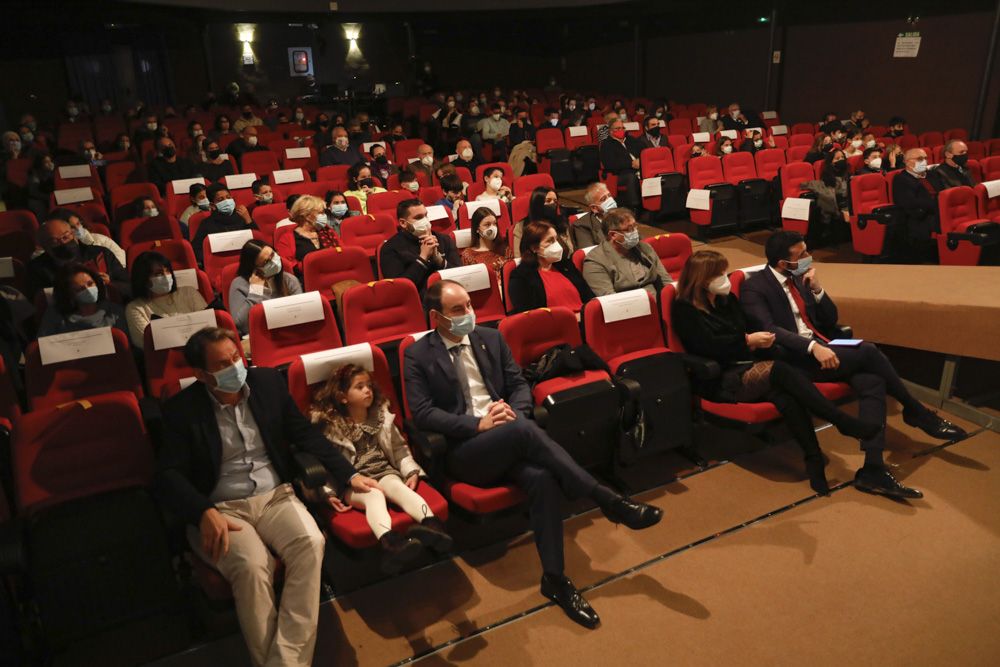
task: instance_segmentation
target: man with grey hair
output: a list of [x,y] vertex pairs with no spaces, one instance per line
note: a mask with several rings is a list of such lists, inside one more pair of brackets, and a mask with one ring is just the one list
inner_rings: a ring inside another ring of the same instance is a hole
[[584,197],[588,212],[576,219],[570,227],[572,237],[575,248],[581,248],[598,245],[602,242],[605,236],[602,225],[602,220],[606,213],[617,208],[617,203],[605,184],[601,182],[594,182],[587,187]]
[[892,185],[894,203],[902,208],[906,217],[907,236],[911,242],[930,241],[932,232],[940,232],[940,225],[935,190],[927,177],[928,167],[926,152],[921,148],[913,148],[906,151],[904,155],[905,170],[896,176]]
[[632,211],[626,208],[617,208],[603,216],[602,225],[604,236],[602,243],[588,254],[584,261],[582,274],[596,297],[642,288],[655,296],[665,284],[673,282],[654,249],[648,244],[640,240],[638,224]]
[[340,165],[353,166],[358,163],[363,161],[363,158],[355,146],[351,145],[346,129],[340,126],[333,128],[331,133],[333,145],[326,147],[320,155],[319,166],[329,166]]
[[971,172],[967,168],[968,158],[968,148],[965,142],[958,140],[950,140],[943,146],[943,155],[944,161],[928,174],[928,180],[937,192],[953,187],[966,186],[971,187],[975,185]]

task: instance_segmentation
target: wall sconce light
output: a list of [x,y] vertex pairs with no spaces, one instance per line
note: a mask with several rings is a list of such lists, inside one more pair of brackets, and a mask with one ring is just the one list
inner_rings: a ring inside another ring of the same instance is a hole
[[254,28],[251,26],[244,26],[239,28],[238,33],[239,41],[245,43],[249,43],[253,42],[254,38]]
[[244,65],[255,65],[255,56],[251,44],[254,39],[254,26],[251,24],[241,24],[237,26],[237,33],[239,41],[242,43],[242,49],[241,60]]

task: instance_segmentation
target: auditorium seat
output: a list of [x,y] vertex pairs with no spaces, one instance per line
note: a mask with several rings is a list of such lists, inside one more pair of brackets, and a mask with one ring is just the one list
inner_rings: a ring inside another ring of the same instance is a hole
[[252,220],[257,226],[260,232],[266,237],[273,237],[275,228],[278,222],[288,218],[288,207],[283,203],[273,203],[255,206],[251,213]]
[[166,208],[164,212],[172,216],[179,218],[183,212],[190,204],[190,195],[189,193],[192,182],[197,182],[206,186],[210,184],[205,178],[198,179],[181,179],[181,182],[186,184],[181,192],[176,191],[175,185],[180,181],[170,181],[167,185],[166,204]]
[[273,152],[267,150],[263,151],[246,152],[240,157],[241,164],[240,173],[253,173],[258,175],[258,177],[268,175],[281,168],[277,158]]
[[414,139],[407,139],[398,141],[393,144],[393,149],[396,161],[401,169],[405,167],[409,164],[409,159],[417,157],[417,151],[420,146],[424,144],[423,139],[416,138]]
[[942,133],[938,131],[929,131],[921,134],[917,137],[921,146],[929,146],[931,147],[941,145],[945,142],[944,137]]
[[660,195],[642,196],[642,205],[644,210],[659,212],[666,214],[681,213],[684,209],[683,195],[684,191],[684,180],[683,175],[675,166],[671,148],[661,147],[643,149],[640,154],[640,172],[643,180],[653,178],[660,178]]
[[990,197],[986,187],[983,183],[979,183],[973,188],[978,200],[978,209],[980,217],[996,222],[1000,222],[1000,196]]
[[513,189],[515,178],[513,170],[510,164],[506,162],[489,162],[476,167],[474,179],[473,183],[482,184],[484,181],[484,175],[486,170],[492,168],[498,168],[502,170],[502,176],[503,184]]
[[370,215],[353,216],[345,219],[342,224],[340,232],[341,241],[346,246],[355,246],[364,249],[370,258],[374,258],[378,247],[397,232],[398,226],[395,221],[395,214],[381,212],[374,216]]
[[348,171],[350,167],[346,165],[332,165],[328,166],[321,166],[316,171],[316,181],[346,181],[348,177]]
[[[812,137],[816,129],[814,125],[810,123],[794,123],[791,128],[791,136],[800,135],[807,135]],[[810,143],[813,141],[810,138]]]
[[136,258],[144,252],[153,251],[164,255],[171,263],[174,270],[189,269],[197,269],[197,262],[193,249],[188,241],[184,240],[165,239],[141,242],[133,242],[126,251],[127,267],[131,267]]
[[396,190],[370,194],[367,200],[367,210],[369,215],[374,215],[383,211],[389,214],[395,219],[396,217],[396,208],[399,203],[406,200],[414,198],[414,194],[406,190]]
[[996,180],[1000,180],[1000,155],[987,157],[979,161],[981,170],[982,180],[983,182]]
[[149,198],[156,202],[158,209],[166,211],[165,205],[156,186],[151,183],[145,182],[141,183],[126,183],[118,186],[110,191],[111,214],[113,222],[117,224],[126,219],[135,216],[132,207],[133,202],[140,197]]
[[6,210],[0,212],[0,235],[3,235],[16,232],[22,232],[34,237],[37,233],[39,226],[38,222],[34,214],[28,210]]
[[283,271],[287,273],[292,273],[296,275],[301,275],[301,266],[296,257],[295,239],[294,234],[296,227],[294,223],[290,224],[286,223],[274,229],[272,246],[281,258],[283,265]]
[[[187,363],[183,354],[183,346],[160,349],[155,349],[152,326],[147,326],[144,335],[143,353],[144,357],[147,393],[151,398],[165,399],[164,391],[168,385],[186,380],[192,380],[194,376],[193,370]],[[228,312],[221,310],[214,310],[216,326],[230,330],[237,334],[237,328]]]
[[152,217],[127,218],[120,223],[118,238],[120,246],[127,251],[134,243],[146,243],[159,240],[180,240],[184,238],[178,222],[174,216],[165,213]]
[[[330,304],[317,292],[308,292],[303,295],[274,298],[251,307],[249,315],[249,331],[252,363],[257,366],[277,367],[289,364],[300,355],[342,346],[341,338]],[[315,295],[309,299],[316,299],[322,312],[322,319],[273,328],[269,328],[267,312],[270,309],[278,310],[285,306],[289,299],[303,299],[308,294]]]
[[702,156],[689,160],[688,165],[688,173],[691,190],[709,190],[709,210],[689,209],[691,221],[696,225],[700,235],[704,235],[704,230],[728,230],[738,226],[739,220],[738,194],[735,187],[725,182],[721,160],[713,156]]
[[54,181],[56,190],[89,187],[99,196],[104,196],[104,187],[97,170],[93,165],[89,165],[89,174],[81,177],[68,177],[68,173],[84,165],[66,165],[56,167]]
[[334,300],[333,287],[339,282],[347,280],[355,280],[361,283],[367,283],[374,279],[371,262],[367,253],[363,248],[355,246],[343,246],[326,248],[307,254],[303,262],[303,288],[307,291],[318,291],[328,300]]
[[514,183],[512,188],[514,196],[529,196],[536,187],[544,187],[555,190],[555,185],[552,176],[547,173],[540,173],[521,176],[514,179]]
[[780,170],[786,163],[785,151],[778,148],[770,148],[755,152],[754,157],[757,173],[759,177],[768,181],[774,181],[778,178]]
[[[473,307],[475,311],[477,324],[486,325],[502,320],[506,315],[496,273],[484,264],[475,264],[466,266],[449,268],[434,272],[428,277],[427,286],[429,287],[444,278],[461,283],[468,293]],[[472,289],[485,282],[486,288]]]
[[279,158],[282,169],[288,169],[301,168],[306,175],[317,170],[319,166],[318,154],[315,148],[307,146],[302,148],[309,151],[309,156],[294,158],[288,156],[288,149],[294,150],[298,149],[297,142],[295,146],[287,146],[280,151]]
[[786,151],[786,159],[788,163],[803,161],[810,150],[810,146],[790,146]]
[[[142,385],[132,354],[127,335],[121,330],[113,328],[104,328],[103,332],[109,332],[114,349],[114,353],[95,356],[77,357],[67,361],[45,364],[42,359],[41,346],[48,344],[44,338],[30,343],[25,351],[25,388],[28,406],[31,411],[55,407],[66,402],[111,392],[128,391],[140,398],[144,395]],[[88,330],[80,333],[97,335],[100,330]]]
[[[815,178],[813,165],[805,162],[789,162],[779,170],[781,186],[781,198],[779,202],[779,211],[783,206],[785,199],[802,197],[803,192],[800,184]],[[782,217],[782,226],[784,230],[796,231],[804,235],[808,233],[809,225],[808,221],[798,220]]]
[[722,167],[725,180],[737,189],[739,197],[739,219],[741,227],[770,222],[770,185],[768,181],[758,177],[755,162],[755,156],[748,152],[740,151],[722,156]]
[[814,141],[812,134],[793,134],[788,138],[788,144],[789,148],[803,146],[812,148],[811,147]]
[[852,212],[850,221],[853,247],[855,251],[869,259],[873,259],[885,256],[890,249],[887,245],[890,227],[903,221],[901,211],[890,202],[886,179],[880,173],[856,175],[850,179],[851,208]]
[[693,252],[691,239],[686,234],[680,233],[663,233],[644,239],[656,252],[665,268],[675,280],[679,279],[682,268]]
[[980,264],[985,249],[990,264],[996,261],[996,252],[1000,243],[1000,223],[990,221],[980,215],[978,198],[974,190],[966,185],[942,190],[938,195],[938,205],[941,231],[937,236],[939,260],[942,265],[957,265],[974,266]]
[[212,252],[211,248],[213,239],[217,234],[207,234],[203,241],[203,267],[210,280],[212,286],[215,291],[220,291],[220,278],[222,269],[228,265],[238,263],[243,243],[252,238],[270,245],[273,240],[265,237],[259,230],[248,229],[244,231],[250,232],[249,236],[237,249],[218,252]]
[[406,279],[384,279],[350,287],[342,296],[341,310],[343,318],[345,342],[349,344],[368,342],[378,345],[395,343],[408,334],[426,329],[427,325],[419,295],[413,283]]

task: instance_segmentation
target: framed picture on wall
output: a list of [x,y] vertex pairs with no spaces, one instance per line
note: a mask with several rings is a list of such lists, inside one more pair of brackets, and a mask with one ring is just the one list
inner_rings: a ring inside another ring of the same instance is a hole
[[289,74],[293,77],[299,77],[310,76],[314,75],[313,66],[312,47],[288,47],[289,67]]

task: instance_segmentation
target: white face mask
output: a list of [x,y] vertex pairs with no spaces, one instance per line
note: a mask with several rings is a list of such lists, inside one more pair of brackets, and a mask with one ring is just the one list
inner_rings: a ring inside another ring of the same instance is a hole
[[731,111],[731,117],[735,119],[739,117],[740,113],[741,113],[739,109]]
[[470,108],[470,114],[473,115],[479,115],[479,107],[477,106],[473,106],[471,107]]
[[860,140],[852,140],[851,143],[852,147],[856,149],[861,147],[864,141]]
[[763,142],[761,139],[757,139],[753,141],[755,148],[760,148],[763,146]]
[[492,119],[495,121],[499,121],[500,119],[500,115],[499,113],[496,113],[492,114]]
[[149,209],[144,209],[144,216],[147,217],[155,217],[159,215],[158,209],[156,208],[153,208]]
[[426,155],[420,158],[422,164],[428,167],[432,166],[433,162],[433,155]]
[[555,263],[561,261],[563,254],[563,246],[557,241],[555,241],[540,252],[541,256],[551,262]]
[[503,182],[501,177],[491,177],[488,183],[491,190],[498,191],[503,186]]
[[712,112],[714,113],[709,114],[709,119],[713,121],[717,120],[718,118],[718,113],[716,112]]
[[881,169],[882,163],[882,158],[878,157],[876,158],[872,158],[868,163],[870,168],[877,170]]
[[915,163],[914,170],[915,173],[922,174],[926,172],[928,167],[928,164],[926,160],[920,160]]
[[874,147],[876,145],[876,141],[873,139],[866,142],[865,143],[865,147],[868,148]]
[[732,145],[724,145],[721,150],[724,154],[728,154],[732,153],[733,147],[732,149]]
[[473,151],[467,147],[465,150],[464,148],[460,154],[461,158],[466,161],[470,161],[473,157]]
[[410,181],[405,184],[404,187],[411,192],[417,192],[419,189],[419,183],[416,181]]
[[247,145],[252,146],[256,146],[258,141],[258,139],[256,135],[251,135],[253,136],[248,136],[246,140]]
[[431,232],[431,224],[427,217],[423,217],[417,219],[410,223],[413,234],[418,237],[426,236],[425,235]]
[[486,240],[491,241],[495,239],[497,235],[497,227],[493,225],[480,229],[480,236]]
[[731,290],[731,283],[727,275],[722,275],[712,280],[708,285],[708,291],[713,294],[718,295],[728,295]]
[[617,208],[617,203],[615,199],[609,195],[607,198],[600,202],[600,206],[603,212],[606,213]]

